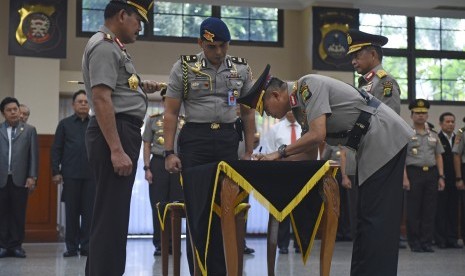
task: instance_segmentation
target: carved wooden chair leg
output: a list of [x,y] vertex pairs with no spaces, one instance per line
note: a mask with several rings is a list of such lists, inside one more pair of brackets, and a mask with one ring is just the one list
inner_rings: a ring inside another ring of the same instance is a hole
[[224,177],[222,181],[221,196],[221,224],[223,236],[223,244],[225,249],[224,253],[226,261],[226,265],[227,275],[231,276],[242,275],[242,271],[238,271],[238,265],[239,263],[238,258],[239,254],[238,247],[238,240],[236,232],[235,205],[235,201],[239,192],[239,188],[229,177]]
[[274,276],[275,274],[275,263],[276,255],[277,243],[278,235],[279,223],[270,213],[269,218],[268,224],[267,243],[267,263],[268,275],[270,276]]
[[326,175],[323,179],[323,188],[326,199],[324,203],[325,211],[321,223],[321,238],[320,261],[320,276],[329,276],[330,274],[331,262],[335,244],[335,241],[338,223],[339,211],[339,190],[337,182],[332,176]]
[[242,274],[243,268],[243,260],[245,233],[245,224],[247,216],[248,211],[250,208],[250,204],[244,203],[242,203],[237,207],[239,211],[235,217],[236,225],[237,240],[238,256],[237,255],[238,261],[238,270],[240,274]]
[[180,262],[181,240],[181,217],[185,217],[185,213],[184,206],[179,205],[174,205],[170,207],[171,218],[172,236],[172,241],[173,263],[173,276],[180,276]]
[[169,220],[165,220],[164,227],[164,228],[161,232],[161,244],[162,264],[162,274],[163,276],[167,276],[168,274],[169,251],[169,242],[170,232],[171,234],[170,228],[171,224]]

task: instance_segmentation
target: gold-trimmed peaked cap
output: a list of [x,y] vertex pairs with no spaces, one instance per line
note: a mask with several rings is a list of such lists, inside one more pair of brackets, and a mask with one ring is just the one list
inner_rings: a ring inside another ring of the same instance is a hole
[[265,69],[249,91],[246,95],[237,99],[237,102],[249,108],[255,109],[262,117],[264,110],[263,101],[263,97],[265,93],[267,87],[270,81],[271,77],[269,73],[270,69],[270,65],[268,63]]
[[142,18],[145,22],[145,23],[149,23],[148,16],[147,17],[148,12],[152,9],[154,2],[154,0],[113,0],[110,2],[121,2],[133,7],[136,11]]
[[214,17],[209,17],[202,22],[200,26],[200,39],[211,42],[218,41],[225,42],[229,42],[231,39],[230,32],[227,26],[221,19]]
[[384,36],[367,33],[361,31],[357,29],[349,29],[347,36],[347,40],[349,47],[348,54],[356,52],[367,46],[374,46],[381,47],[388,43],[388,38]]
[[411,110],[412,112],[421,113],[425,113],[429,111],[430,105],[429,101],[424,99],[415,99],[417,100],[413,100],[409,105],[409,110]]

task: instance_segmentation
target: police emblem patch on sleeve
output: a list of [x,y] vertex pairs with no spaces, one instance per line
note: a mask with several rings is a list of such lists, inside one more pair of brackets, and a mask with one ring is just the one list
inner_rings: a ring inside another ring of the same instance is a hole
[[300,89],[300,94],[304,102],[306,102],[311,98],[312,94],[309,90],[308,87],[308,85],[304,84],[303,84]]
[[385,81],[387,82],[383,82],[383,93],[384,97],[391,97],[392,95],[393,84],[392,81]]

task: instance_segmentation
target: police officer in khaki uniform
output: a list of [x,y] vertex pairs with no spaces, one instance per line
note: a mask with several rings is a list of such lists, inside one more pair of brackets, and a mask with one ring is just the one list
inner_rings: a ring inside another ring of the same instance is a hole
[[[165,168],[165,164],[163,155],[164,147],[163,122],[164,112],[149,116],[142,136],[143,142],[143,150],[145,178],[149,184],[149,196],[152,209],[153,227],[153,242],[155,249],[154,256],[161,256],[161,236],[160,223],[158,217],[157,207],[156,206],[158,202],[165,202],[180,201],[184,198],[181,186],[179,173],[170,174]],[[184,123],[184,119],[182,116],[178,121],[178,130],[181,129]],[[163,89],[160,94],[164,103],[166,89]]]
[[370,34],[354,29],[349,29],[347,39],[348,37],[349,50],[347,54],[350,55],[352,64],[357,73],[362,75],[358,81],[358,87],[364,89],[393,109],[398,114],[400,114],[400,89],[396,80],[382,68],[382,60],[383,56],[382,47],[388,42],[388,38],[383,36]]
[[153,0],[113,0],[107,4],[104,14],[105,20],[99,31],[90,38],[84,51],[82,63],[83,78],[91,110],[91,116],[86,133],[86,145],[91,169],[96,182],[96,190],[93,215],[90,233],[89,253],[86,265],[86,275],[124,275],[126,259],[126,248],[132,187],[134,183],[141,143],[141,129],[147,108],[147,94],[160,90],[161,85],[152,81],[141,81],[134,67],[131,57],[127,51],[124,44],[135,42],[138,34],[141,30],[141,21],[148,23],[147,14],[153,4]]
[[[461,204],[460,205],[462,217],[461,215],[461,229],[462,233],[461,233],[463,240],[465,236],[465,183],[464,185],[465,179],[465,127],[463,127],[458,130],[454,143],[452,151],[454,154],[454,167],[456,175],[455,182],[456,187],[459,191],[460,195],[460,200]],[[465,122],[465,116],[462,121]]]
[[320,75],[307,75],[294,82],[284,82],[277,78],[269,76],[269,64],[257,81],[248,96],[238,99],[240,103],[256,109],[261,115],[263,111],[275,118],[282,118],[291,109],[305,133],[292,145],[281,145],[277,151],[263,156],[256,156],[261,160],[274,160],[278,159],[295,160],[306,156],[315,158],[319,146],[325,138],[329,145],[343,145],[357,151],[359,196],[358,205],[358,224],[352,257],[351,275],[397,275],[398,243],[400,230],[402,191],[402,181],[407,144],[413,132],[406,122],[389,107],[367,93],[338,80]]
[[[230,33],[225,23],[217,18],[208,18],[201,23],[198,44],[202,50],[200,54],[183,56],[174,65],[170,74],[168,88],[165,101],[164,126],[165,144],[165,167],[169,172],[176,173],[184,169],[199,165],[222,160],[238,160],[238,153],[239,135],[234,126],[236,119],[236,99],[246,94],[252,86],[252,72],[246,61],[242,58],[232,57],[227,54],[230,38]],[[207,265],[209,275],[226,275],[220,222],[218,216],[213,216]],[[255,127],[255,115],[253,111],[241,106],[241,117],[244,127],[245,151],[241,159],[249,159],[252,153]],[[179,153],[175,155],[174,148],[174,142],[178,115],[182,103],[184,107],[186,123],[180,133],[178,141]],[[193,269],[191,246],[189,240],[186,248],[191,274]]]
[[437,191],[445,188],[442,154],[444,149],[436,132],[432,131],[427,127],[428,111],[430,105],[428,101],[423,99],[418,99],[410,103],[409,107],[413,123],[413,127],[415,134],[409,139],[406,163],[406,169],[404,175],[404,187],[407,191],[407,233],[408,243],[412,252],[435,252],[431,247],[433,236],[437,197]]

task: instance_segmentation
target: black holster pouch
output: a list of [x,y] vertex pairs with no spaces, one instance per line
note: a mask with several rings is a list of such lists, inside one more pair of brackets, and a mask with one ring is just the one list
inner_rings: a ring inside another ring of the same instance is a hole
[[243,123],[240,117],[238,117],[235,122],[235,128],[237,132],[239,137],[239,141],[243,141]]
[[[370,119],[372,114],[365,111],[362,111],[359,116],[352,129],[348,133],[348,138],[347,142],[345,146],[357,151],[362,137],[366,134],[369,128],[370,124]],[[382,103],[376,98],[372,97],[368,102],[367,105],[376,108]]]

